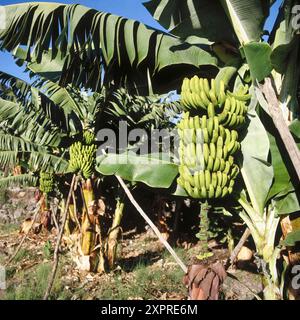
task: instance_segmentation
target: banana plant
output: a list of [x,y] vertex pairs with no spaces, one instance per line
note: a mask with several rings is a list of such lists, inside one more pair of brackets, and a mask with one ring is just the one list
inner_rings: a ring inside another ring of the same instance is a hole
[[[294,136],[286,126],[299,116],[298,96],[299,80],[299,36],[297,30],[292,26],[297,13],[293,9],[298,1],[282,1],[280,11],[276,22],[267,42],[262,41],[261,37],[265,33],[263,27],[272,5],[274,1],[264,1],[260,2],[250,1],[246,3],[238,0],[228,0],[211,3],[201,1],[192,7],[188,1],[177,1],[170,6],[170,1],[150,1],[145,3],[146,7],[157,21],[175,35],[185,37],[196,43],[210,42],[213,51],[225,64],[223,70],[219,73],[219,77],[234,83],[244,82],[252,86],[252,93],[256,101],[254,105],[263,124],[260,137],[256,141],[256,149],[261,150],[261,155],[254,154],[249,158],[245,156],[248,152],[246,144],[242,142],[242,152],[244,157],[241,171],[245,186],[247,203],[243,197],[239,200],[247,214],[243,218],[252,231],[259,255],[264,257],[265,263],[271,260],[270,256],[276,256],[276,250],[272,244],[279,220],[275,213],[282,213],[282,206],[278,205],[283,199],[287,209],[286,215],[299,210],[298,193],[299,179],[293,177],[295,172],[299,174],[299,153]],[[250,139],[254,132],[254,122],[252,117],[245,140]],[[275,88],[260,85],[267,77],[271,77]],[[211,21],[205,18],[215,15],[219,17],[213,28],[209,28]],[[285,150],[280,141],[282,138],[293,166],[283,157]],[[274,262],[273,258],[273,267],[270,268],[273,278],[270,283],[276,284],[278,279],[274,271]],[[275,160],[273,168],[262,164],[267,162],[270,155]],[[271,289],[273,297],[278,296],[278,289],[276,294]],[[262,252],[265,245],[265,252],[270,251],[267,255]],[[252,161],[253,156],[257,158],[256,163]],[[275,104],[273,112],[270,106]],[[226,29],[226,34],[220,31]],[[269,134],[270,126],[273,132]],[[278,99],[274,93],[278,92]],[[252,167],[251,171],[247,172]]]

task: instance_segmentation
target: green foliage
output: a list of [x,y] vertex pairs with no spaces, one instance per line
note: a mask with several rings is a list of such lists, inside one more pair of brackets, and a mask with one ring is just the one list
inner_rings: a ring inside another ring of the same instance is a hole
[[[195,36],[199,37],[198,42],[203,41],[203,38],[213,42],[226,41],[230,43],[238,43],[238,38],[242,44],[244,38],[255,41],[259,40],[264,22],[268,15],[270,5],[273,1],[266,0],[262,1],[244,1],[242,6],[239,0],[221,1],[217,1],[203,0],[191,3],[187,0],[170,0],[166,1],[158,0],[153,0],[144,3],[145,6],[155,19],[164,27],[177,36],[184,38]],[[255,19],[248,13],[252,12],[255,17]]]
[[283,245],[288,246],[295,246],[297,242],[300,242],[300,230],[296,230],[298,231],[295,231],[288,233],[286,237],[282,243]]
[[272,53],[272,50],[269,44],[265,43],[253,42],[244,45],[243,49],[253,80],[261,81],[268,76],[269,76],[273,68],[270,57]]
[[[51,264],[40,264],[30,272],[26,273],[22,271],[20,276],[22,281],[19,283],[10,285],[6,291],[5,298],[7,300],[40,300],[42,299],[48,284],[48,278],[51,272]],[[62,286],[59,275],[56,278],[53,288],[53,291],[51,297],[56,299],[59,298],[62,292]]]
[[[161,96],[157,95],[144,96],[132,95],[124,88],[113,92],[111,97],[109,97],[107,107],[104,112],[112,116],[108,119],[113,122],[118,121],[126,121],[130,129],[139,128],[145,129],[149,131],[154,128],[157,129],[168,128],[172,125],[170,121],[179,115],[181,111],[181,105],[177,102],[168,102],[169,97],[166,95]],[[118,126],[118,123],[114,124]]]
[[[35,186],[37,185],[38,177],[35,176],[29,173],[30,174],[23,174],[15,176],[1,177],[0,180],[0,187],[1,189],[5,189],[10,187],[23,186]],[[0,152],[1,154],[3,153],[1,152]]]
[[[6,6],[7,28],[0,33],[1,47],[11,51],[20,45],[24,46],[26,52],[24,58],[29,62],[37,60],[41,72],[44,62],[44,55],[51,51],[52,57],[63,64],[62,72],[59,78],[60,82],[66,84],[70,83],[90,88],[94,91],[101,92],[103,71],[107,71],[104,75],[104,83],[109,84],[113,80],[115,85],[129,87],[135,90],[140,90],[148,91],[148,74],[156,78],[158,83],[165,83],[170,88],[167,80],[173,72],[171,78],[176,79],[184,69],[178,68],[177,72],[174,66],[185,64],[185,72],[203,65],[209,66],[215,70],[216,59],[199,47],[191,45],[162,32],[148,27],[138,22],[102,12],[79,5],[69,5],[50,3],[33,3],[29,5],[21,4]],[[155,90],[159,90],[159,86],[154,85]],[[135,71],[129,73],[128,68]],[[44,76],[49,75],[43,71]],[[114,45],[118,40],[118,46]],[[49,65],[45,64],[48,69]]]
[[45,242],[43,249],[43,253],[46,259],[50,260],[52,256],[54,250],[53,250],[51,242],[49,240]]
[[160,154],[155,155],[155,154],[142,155],[140,156],[132,152],[117,154],[109,154],[97,157],[96,170],[103,175],[117,175],[128,181],[142,182],[151,187],[158,188],[169,188],[173,182],[178,173],[178,169],[177,165],[171,162],[168,155]]

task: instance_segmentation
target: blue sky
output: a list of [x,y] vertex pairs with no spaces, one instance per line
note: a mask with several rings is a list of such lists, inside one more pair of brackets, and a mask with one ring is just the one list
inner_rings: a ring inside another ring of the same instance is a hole
[[[75,1],[67,0],[58,0],[52,2],[57,2],[69,4],[73,3],[77,3],[102,11],[108,12],[126,17],[140,21],[148,25],[158,29],[162,29],[160,25],[155,21],[142,4],[146,0],[91,0],[83,1],[79,0]],[[8,53],[0,52],[0,70],[7,72],[26,80],[28,79],[27,75],[23,73],[21,68],[17,67],[14,62],[14,61]],[[281,1],[282,0],[277,0],[272,9],[270,17],[266,24],[266,29],[270,30],[274,23]],[[6,5],[24,2],[30,2],[27,0],[1,0],[1,5]],[[49,0],[47,1],[39,1],[42,2],[51,2]]]

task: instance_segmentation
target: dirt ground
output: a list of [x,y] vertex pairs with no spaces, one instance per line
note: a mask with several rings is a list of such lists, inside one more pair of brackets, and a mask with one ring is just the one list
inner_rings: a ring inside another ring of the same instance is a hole
[[[67,249],[63,247],[61,251],[59,268],[51,297],[53,299],[91,300],[98,299],[105,300],[112,299],[142,299],[165,300],[182,300],[187,299],[187,290],[182,281],[183,275],[182,271],[150,230],[137,234],[133,233],[123,237],[118,248],[118,254],[119,258],[115,270],[108,274],[96,274],[84,272],[77,270]],[[41,299],[46,288],[52,261],[55,236],[45,231],[37,235],[30,234],[18,254],[6,269],[7,289],[0,291],[0,299]],[[261,282],[260,277],[250,265],[244,265],[243,270],[239,269],[231,270],[222,288],[220,299],[225,300],[245,300],[255,299],[255,295],[261,291]],[[13,225],[0,225],[0,264],[4,265],[10,256],[14,252],[22,237],[18,232],[19,224]],[[201,246],[197,244],[192,246],[186,244],[174,249],[187,266],[192,260],[201,251]],[[224,249],[217,249],[213,252],[226,258],[229,253]]]

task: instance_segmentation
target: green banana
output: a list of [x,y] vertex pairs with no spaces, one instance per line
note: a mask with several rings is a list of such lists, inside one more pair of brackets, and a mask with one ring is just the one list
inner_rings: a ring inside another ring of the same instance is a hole
[[214,162],[213,171],[215,172],[219,170],[220,166],[220,158],[218,157],[216,157]]
[[209,170],[205,170],[205,185],[206,189],[209,189],[209,185],[211,184],[211,174]]
[[213,171],[214,161],[214,159],[211,155],[210,157],[209,155],[207,164],[206,168],[211,171]]
[[215,192],[215,190],[213,186],[212,185],[212,184],[209,185],[208,198],[210,199],[214,198]]
[[203,170],[202,169],[199,173],[199,183],[201,188],[204,187],[205,187],[205,175]]
[[208,116],[210,118],[214,118],[215,116],[215,108],[213,103],[209,103],[207,110]]
[[203,150],[204,158],[206,165],[208,162],[208,158],[210,154],[209,153],[209,148],[207,143],[204,143],[203,146]]

